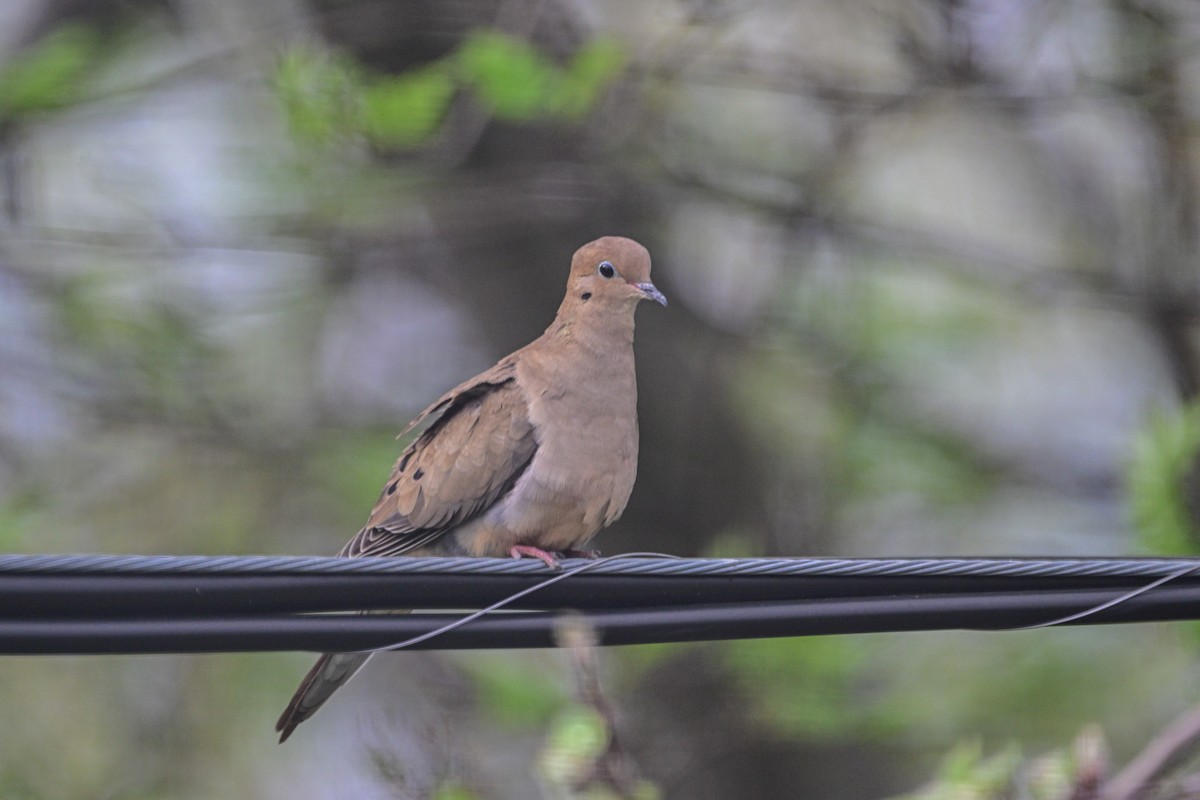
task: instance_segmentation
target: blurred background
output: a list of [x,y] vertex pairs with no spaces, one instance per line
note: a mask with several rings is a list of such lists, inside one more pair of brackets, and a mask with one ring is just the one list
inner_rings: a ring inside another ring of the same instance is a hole
[[[1198,189],[1200,7],[1181,0],[612,0],[5,0],[0,6],[0,550],[15,552],[332,554],[361,525],[400,447],[394,433],[441,392],[539,334],[554,315],[574,248],[602,234],[627,234],[648,245],[669,309],[641,308],[637,344],[643,441],[639,480],[624,518],[597,542],[605,553],[650,549],[686,555],[1103,555],[1195,552],[1200,508]],[[936,793],[963,776],[1004,787],[1095,723],[1118,764],[1200,694],[1199,629],[1181,624],[1007,633],[901,634],[606,650],[600,666],[624,749],[646,779],[646,796],[696,798],[992,797]],[[404,654],[379,659],[282,748],[270,728],[312,658],[305,654],[0,660],[0,796],[15,798],[568,798],[554,744],[572,731],[571,672],[561,652]]]

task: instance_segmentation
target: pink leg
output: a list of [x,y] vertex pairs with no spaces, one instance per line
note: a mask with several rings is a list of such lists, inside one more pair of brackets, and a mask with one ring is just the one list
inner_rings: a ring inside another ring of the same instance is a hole
[[510,550],[510,555],[514,558],[530,557],[535,558],[541,561],[549,568],[553,570],[557,570],[561,568],[557,559],[550,553],[540,548],[527,545],[514,545]]

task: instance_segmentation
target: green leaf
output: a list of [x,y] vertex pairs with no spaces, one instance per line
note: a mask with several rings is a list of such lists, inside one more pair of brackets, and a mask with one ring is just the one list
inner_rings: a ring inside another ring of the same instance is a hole
[[555,66],[548,59],[526,43],[499,33],[482,31],[472,34],[459,49],[456,59],[460,78],[473,89],[479,98],[497,117],[514,121],[529,121],[544,115],[552,102],[552,95],[560,91],[559,84],[562,78]]
[[80,87],[88,71],[93,68],[99,45],[98,36],[90,28],[80,25],[69,25],[58,29],[48,35],[29,51],[20,55],[0,73],[0,117],[18,117],[41,111],[63,107],[75,101],[81,94]]
[[324,53],[317,53],[304,48],[291,48],[284,56],[275,74],[275,89],[280,99],[288,126],[296,140],[312,144],[325,145],[356,133],[359,127],[363,79],[357,66],[350,59]]
[[1195,553],[1200,532],[1188,502],[1187,485],[1200,457],[1200,401],[1173,413],[1159,413],[1152,416],[1133,445],[1133,456],[1128,473],[1128,489],[1133,520],[1143,546],[1151,552],[1164,555],[1182,555]]
[[410,146],[422,143],[435,133],[442,120],[456,87],[452,76],[447,69],[437,66],[396,76],[376,79],[364,90],[362,110],[364,131],[368,139],[377,144],[391,146]]
[[568,77],[582,86],[600,87],[615,78],[625,64],[626,58],[623,48],[614,41],[607,39],[596,39],[586,44],[577,52],[569,66]]
[[625,52],[614,42],[604,39],[597,39],[587,44],[576,53],[557,89],[557,95],[552,104],[555,112],[568,119],[578,120],[591,110],[602,92],[620,72],[625,62]]
[[457,51],[438,62],[394,76],[371,74],[348,58],[297,47],[286,52],[275,74],[275,85],[292,135],[300,141],[323,146],[358,135],[381,147],[410,147],[422,144],[437,132],[456,90],[469,88],[484,106],[498,118],[522,123],[551,119],[578,120],[594,106],[600,94],[624,66],[624,54],[616,44],[600,39],[583,46],[564,69],[527,43],[501,33],[482,31],[470,34]]
[[603,38],[590,42],[577,52],[565,69],[561,69],[529,44],[497,32],[477,32],[466,40],[456,55],[459,77],[497,117],[513,121],[534,121],[550,118],[578,120],[593,107],[600,93],[618,74],[625,61],[624,52],[614,43]]

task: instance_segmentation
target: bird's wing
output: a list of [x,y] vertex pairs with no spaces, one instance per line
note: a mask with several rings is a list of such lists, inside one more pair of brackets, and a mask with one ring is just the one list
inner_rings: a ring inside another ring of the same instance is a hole
[[400,555],[430,544],[450,530],[484,513],[514,485],[533,459],[537,444],[526,401],[516,380],[515,361],[509,358],[477,377],[453,389],[420,414],[405,432],[431,416],[435,419],[400,456],[364,528],[339,553],[351,557]]

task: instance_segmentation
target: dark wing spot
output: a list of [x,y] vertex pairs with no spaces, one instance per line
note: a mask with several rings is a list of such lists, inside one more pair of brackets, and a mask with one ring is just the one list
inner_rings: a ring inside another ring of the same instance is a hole
[[414,481],[418,481],[422,479],[425,473],[422,468],[417,468],[412,477]]
[[394,494],[396,490],[398,482],[392,482],[387,488],[386,494],[390,496]]
[[581,300],[585,301],[589,300],[592,296],[592,292],[586,292],[581,295]]
[[405,453],[399,462],[397,466],[397,472],[402,473],[406,467],[412,455],[412,451],[410,451]]

